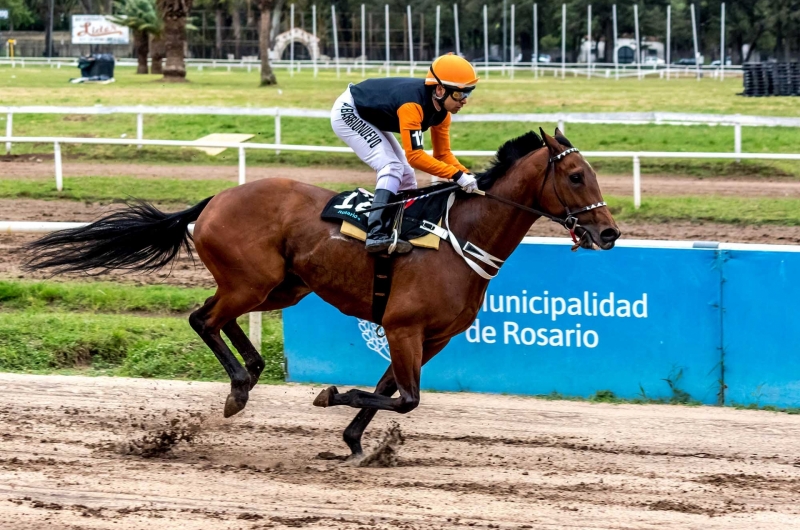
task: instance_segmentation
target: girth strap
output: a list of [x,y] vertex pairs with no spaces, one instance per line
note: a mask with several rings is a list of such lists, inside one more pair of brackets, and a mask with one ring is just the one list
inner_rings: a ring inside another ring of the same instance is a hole
[[[466,240],[463,250],[458,240],[450,229],[449,224],[449,212],[455,200],[455,193],[452,193],[448,199],[447,206],[445,213],[445,226],[447,230],[447,236],[455,251],[467,264],[471,269],[484,279],[491,280],[497,275],[504,261],[492,255]],[[474,261],[464,254],[465,252],[473,256],[483,263],[498,270],[493,274],[488,273]]]
[[372,308],[372,320],[375,324],[382,325],[382,319],[384,315],[391,289],[392,273],[392,255],[385,253],[374,254],[374,274],[373,285]]

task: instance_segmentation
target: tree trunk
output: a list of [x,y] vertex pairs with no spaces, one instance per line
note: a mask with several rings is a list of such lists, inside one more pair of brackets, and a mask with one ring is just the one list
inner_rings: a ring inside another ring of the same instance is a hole
[[269,57],[272,0],[262,0],[261,5],[259,43],[259,50],[261,62],[261,86],[277,84],[276,78],[271,68]]
[[606,63],[614,63],[614,43],[613,22],[608,20],[604,21],[604,30],[605,42],[604,57],[603,61]]
[[236,60],[241,58],[242,23],[241,25],[241,12],[239,7],[234,7],[231,14],[232,16],[232,23],[235,43],[235,47],[234,51]]
[[222,42],[222,36],[223,14],[222,8],[218,4],[215,10],[215,54],[216,58],[223,59]]
[[186,75],[184,50],[186,42],[186,19],[192,7],[192,0],[159,0],[160,9],[164,19],[164,37],[166,61],[163,80],[173,82],[184,82]]
[[149,36],[146,32],[139,31],[133,30],[134,48],[136,52],[138,65],[136,74],[148,74]]
[[151,44],[151,74],[163,75],[163,61],[165,54],[165,45],[163,33],[162,35],[153,37]]

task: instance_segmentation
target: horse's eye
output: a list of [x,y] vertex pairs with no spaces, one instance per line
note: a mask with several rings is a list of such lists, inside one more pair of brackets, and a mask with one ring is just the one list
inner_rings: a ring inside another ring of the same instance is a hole
[[577,184],[582,182],[583,177],[581,173],[574,173],[569,176],[571,182]]

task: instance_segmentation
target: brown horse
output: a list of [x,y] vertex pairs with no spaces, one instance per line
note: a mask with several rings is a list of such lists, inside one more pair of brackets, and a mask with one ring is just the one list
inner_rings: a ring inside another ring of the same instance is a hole
[[[182,212],[166,215],[143,201],[84,227],[51,234],[31,244],[29,268],[98,273],[112,269],[151,271],[168,264],[182,248],[190,252],[188,226],[195,219],[194,242],[198,255],[218,283],[217,292],[189,317],[190,324],[218,358],[231,379],[231,390],[224,407],[225,418],[243,409],[265,363],[235,320],[247,312],[276,310],[292,306],[313,291],[345,314],[371,320],[374,258],[365,253],[363,243],[340,235],[338,224],[321,220],[320,213],[334,192],[286,179],[265,179],[229,189]],[[474,322],[489,282],[471,269],[450,243],[443,243],[438,251],[421,249],[393,260],[393,285],[382,322],[390,346],[391,364],[372,393],[355,389],[339,394],[334,386],[323,390],[313,403],[318,406],[346,405],[361,409],[343,434],[353,454],[361,453],[361,436],[378,409],[408,413],[420,404],[420,368]],[[579,221],[575,229],[583,248],[611,249],[620,233],[604,202],[593,169],[556,128],[554,138],[542,132],[543,139],[532,132],[506,143],[499,151],[492,167],[478,177],[480,188],[500,198],[563,219],[573,214]],[[449,215],[451,233],[503,260],[513,253],[538,215],[490,198],[459,193]],[[243,368],[221,337],[223,331],[246,362]]]

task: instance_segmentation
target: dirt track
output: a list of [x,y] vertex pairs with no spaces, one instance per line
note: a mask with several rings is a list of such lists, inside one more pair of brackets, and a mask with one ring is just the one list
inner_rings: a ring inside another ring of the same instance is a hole
[[[701,407],[610,405],[547,401],[507,396],[425,393],[422,406],[407,417],[380,413],[364,442],[369,452],[392,419],[398,421],[407,441],[398,447],[396,468],[354,467],[333,458],[347,454],[339,435],[353,414],[351,409],[316,409],[310,404],[319,387],[289,385],[257,387],[244,414],[226,421],[220,417],[226,384],[0,374],[0,529],[133,529],[172,528],[219,529],[297,528],[321,529],[562,528],[772,528],[797,528],[800,524],[800,418],[784,414]],[[143,457],[141,438],[180,432],[193,437],[156,456]]]

